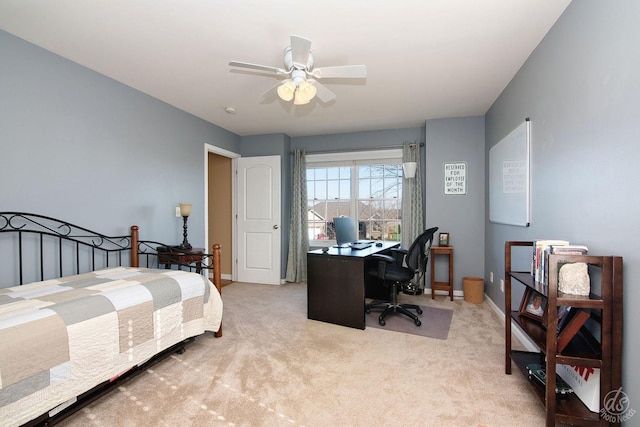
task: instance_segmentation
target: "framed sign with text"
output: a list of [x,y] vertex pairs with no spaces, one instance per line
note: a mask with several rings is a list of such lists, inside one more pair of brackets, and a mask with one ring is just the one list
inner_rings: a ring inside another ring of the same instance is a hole
[[467,162],[454,162],[452,163],[444,163],[444,195],[462,195],[466,194],[466,180]]

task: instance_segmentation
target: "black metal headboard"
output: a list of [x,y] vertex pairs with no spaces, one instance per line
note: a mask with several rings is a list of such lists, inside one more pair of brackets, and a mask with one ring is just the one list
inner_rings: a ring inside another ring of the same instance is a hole
[[157,251],[161,246],[164,252],[163,257],[174,268],[199,272],[214,280],[215,286],[220,286],[220,245],[214,245],[210,253],[200,253],[197,262],[181,263],[183,251],[178,248],[154,241],[138,239],[138,226],[132,225],[130,235],[108,236],[68,222],[37,214],[18,212],[0,212],[0,288],[72,275],[110,267],[125,266],[161,268]]
[[115,266],[131,266],[131,235],[115,236],[107,236],[67,222],[41,215],[21,212],[0,212],[0,287],[19,285],[33,281],[39,281]]

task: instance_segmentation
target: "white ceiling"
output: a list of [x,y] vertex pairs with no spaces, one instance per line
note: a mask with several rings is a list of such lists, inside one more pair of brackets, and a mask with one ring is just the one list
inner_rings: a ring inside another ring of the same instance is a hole
[[[426,119],[484,114],[568,5],[570,0],[237,0],[0,0],[0,28],[26,40],[132,87],[239,135],[282,133],[298,136],[423,126]],[[369,74],[365,80],[322,80],[338,97],[325,105],[315,98],[309,105],[295,106],[278,99],[270,103],[260,103],[258,97],[279,82],[274,75],[229,67],[229,61],[234,60],[278,67],[283,67],[283,52],[292,34],[310,39],[316,67],[365,64]],[[235,115],[224,112],[228,105],[237,108]]]

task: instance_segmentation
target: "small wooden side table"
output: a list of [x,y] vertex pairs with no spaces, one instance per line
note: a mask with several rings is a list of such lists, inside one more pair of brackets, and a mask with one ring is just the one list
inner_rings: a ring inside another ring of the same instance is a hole
[[[433,246],[430,248],[431,260],[431,281],[432,299],[434,299],[436,290],[448,290],[451,301],[453,301],[453,282],[454,260],[454,248],[451,246]],[[435,259],[437,255],[447,256],[449,269],[448,274],[448,281],[445,282],[441,281],[435,281]]]
[[170,269],[172,264],[177,264],[179,269],[181,265],[196,263],[196,273],[200,274],[201,270],[200,263],[204,256],[204,248],[194,248],[186,250],[185,249],[171,248],[161,246],[157,248],[158,260],[158,264],[164,264],[165,269]]

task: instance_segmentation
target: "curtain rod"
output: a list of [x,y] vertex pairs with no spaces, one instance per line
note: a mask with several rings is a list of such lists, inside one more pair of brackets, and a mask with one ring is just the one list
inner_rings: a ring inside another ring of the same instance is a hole
[[[305,151],[306,154],[318,154],[331,153],[352,152],[365,151],[386,150],[402,148],[404,147],[404,144],[397,144],[399,145],[394,145],[374,147],[347,148],[331,150]],[[421,147],[425,145],[422,141],[418,143],[409,143],[409,146],[415,146],[417,145]],[[289,154],[294,154],[295,150],[291,150]]]

